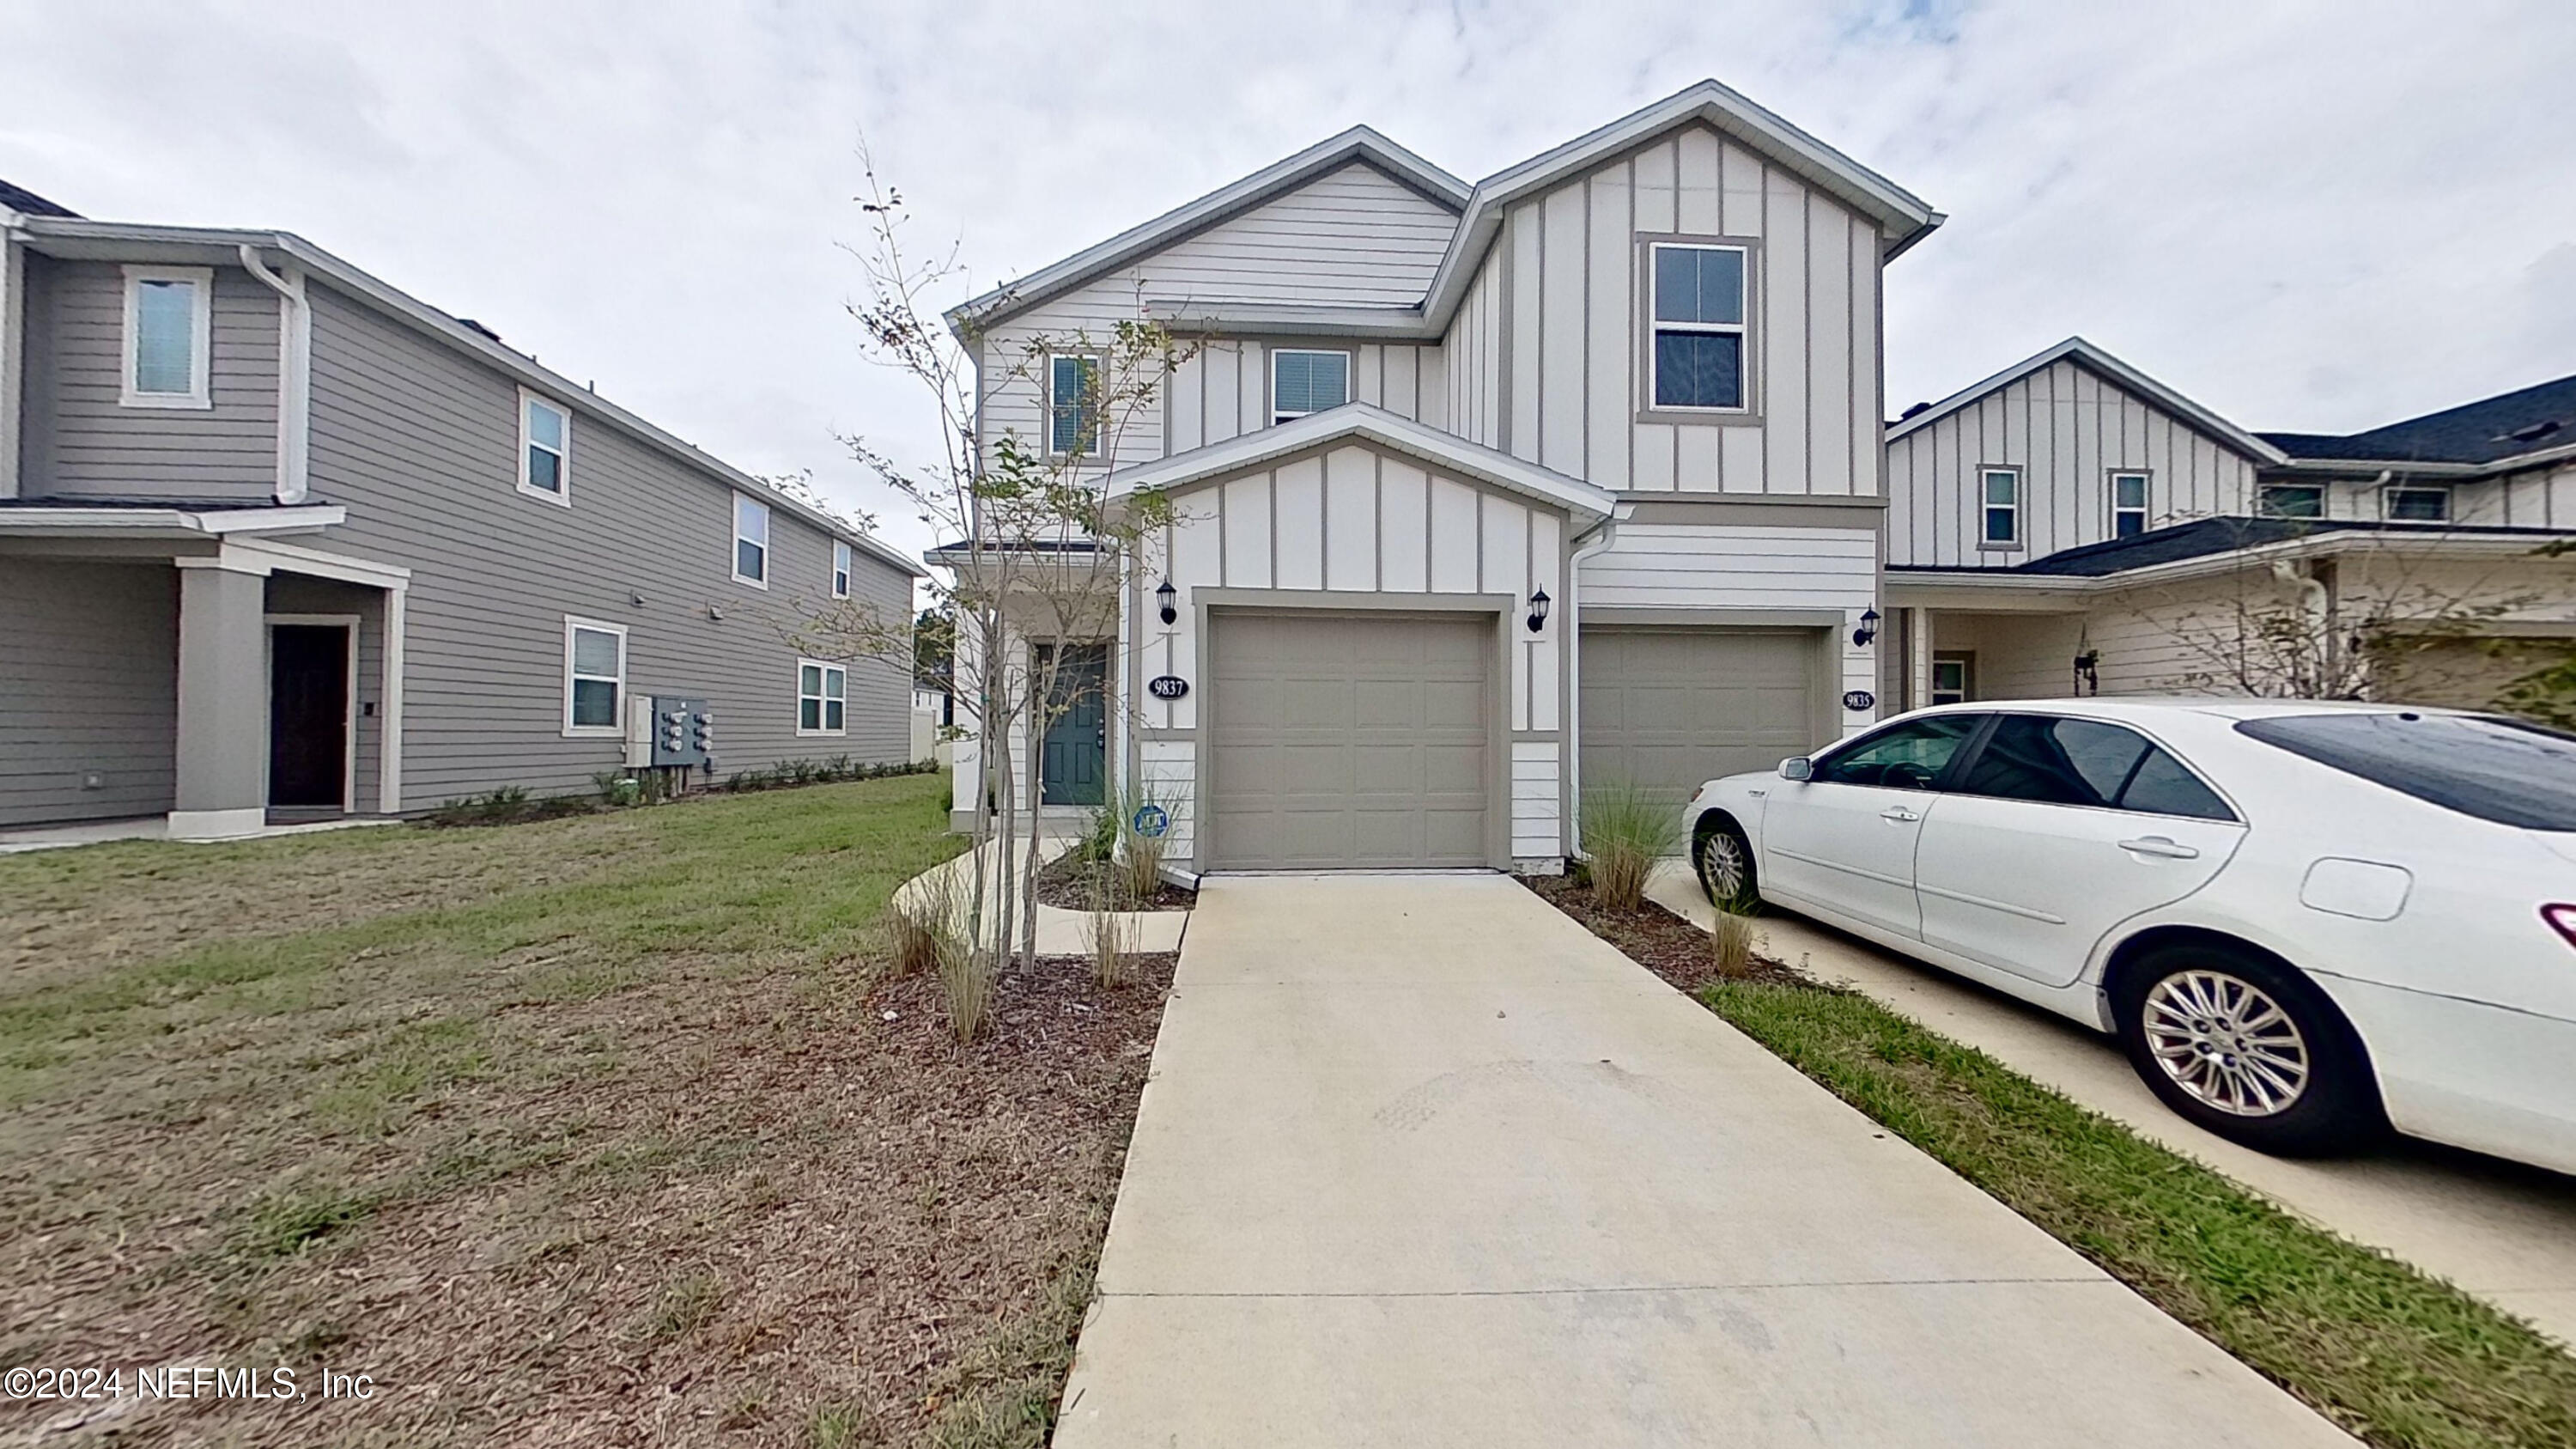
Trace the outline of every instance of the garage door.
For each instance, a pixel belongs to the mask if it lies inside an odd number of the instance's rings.
[[[1214,623],[1209,666],[1211,868],[1262,869],[1450,867],[1488,865],[1489,685],[1495,626],[1488,617],[1344,616],[1284,613],[1220,613]]]
[[[1815,745],[1818,635],[1812,630],[1594,629],[1582,633],[1580,672],[1581,779],[1585,790],[1627,781],[1667,797],[1676,806],[1709,777],[1770,767]]]

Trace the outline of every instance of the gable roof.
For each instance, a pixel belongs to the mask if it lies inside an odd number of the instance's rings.
[[[0,179],[0,210],[12,211],[29,216],[64,218],[77,218],[76,213],[42,196]]]
[[[987,327],[1082,285],[1138,259],[1354,163],[1370,165],[1455,213],[1465,205],[1469,192],[1467,184],[1364,125],[1354,127],[1071,256],[949,309],[943,317],[960,336],[969,325]]]
[[[1886,441],[1891,443],[1959,411],[1993,393],[2064,359],[2075,363],[2182,419],[2209,437],[2259,462],[2277,464],[2286,460],[2283,451],[2108,353],[2080,336],[2073,336],[1892,424],[1887,428]]]
[[[1217,477],[1239,473],[1344,440],[1364,441],[1440,470],[1479,480],[1594,522],[1611,517],[1617,497],[1607,490],[1364,403],[1350,403],[1196,449],[1112,472],[1107,481],[1112,498],[1154,488],[1169,491]]]
[[[2340,534],[2402,538],[2411,536],[2446,545],[2468,540],[2537,544],[2567,536],[2567,531],[2541,528],[2345,519],[2294,519],[2254,516],[2217,515],[2188,520],[2117,539],[2077,546],[2006,568],[1890,565],[1891,574],[1939,573],[1964,577],[2032,577],[2106,578],[2141,569]]]
[[[2570,376],[2353,434],[2339,435],[2268,432],[2259,435],[2294,459],[2381,462],[2434,462],[2490,464],[2531,454],[2563,451],[2576,443],[2576,376]]]

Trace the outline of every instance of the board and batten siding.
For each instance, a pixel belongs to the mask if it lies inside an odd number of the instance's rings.
[[[2148,526],[2152,528],[2201,516],[2250,513],[2254,502],[2256,461],[2072,360],[2060,359],[1888,444],[1888,563],[2000,568],[2111,538],[2110,472],[2140,470],[2149,473]],[[1980,548],[1979,468],[1994,463],[2023,468],[2021,547],[2011,549]]]
[[[1351,400],[1376,406],[1402,417],[1447,430],[1449,395],[1442,348],[1430,345],[1361,342],[1333,339],[1264,341],[1220,338],[1199,342],[1177,369],[1165,394],[1166,452],[1176,454],[1225,440],[1271,425],[1270,354],[1276,347],[1349,353]]]
[[[623,758],[619,740],[563,737],[564,620],[570,614],[627,628],[629,694],[699,694],[712,702],[720,774],[799,757],[894,762],[909,756],[909,669],[868,659],[850,664],[845,734],[797,736],[796,652],[779,635],[796,599],[828,593],[832,552],[826,534],[773,507],[769,591],[731,581],[733,489],[718,475],[698,472],[581,411],[580,395],[555,398],[573,412],[569,508],[517,492],[519,391],[512,379],[317,285],[313,289],[313,497],[347,507],[348,522],[299,543],[408,568],[402,803],[409,810],[510,784],[541,794],[580,791]],[[857,555],[854,595],[909,620],[910,579],[863,552]]]
[[[214,267],[208,352],[210,408],[131,407],[121,404],[125,298],[123,266],[113,262],[63,261],[30,255],[26,260],[27,292],[21,490],[23,497],[102,497],[265,503],[275,496],[280,298],[239,267]]]
[[[2455,485],[2453,492],[2454,519],[2461,524],[2576,529],[2576,461],[2549,468],[2534,469],[2493,480],[2476,480]]]
[[[1329,605],[1330,594],[1498,594],[1524,601],[1536,587],[1562,599],[1566,520],[1555,510],[1368,446],[1349,443],[1322,453],[1189,486],[1174,495],[1179,516],[1166,533],[1160,560],[1179,594],[1175,622],[1164,626],[1147,603],[1131,608],[1132,680],[1169,674],[1195,683],[1201,676],[1195,590],[1282,590],[1282,605]],[[1556,615],[1537,634],[1514,628],[1504,724],[1511,734],[1511,834],[1514,856],[1560,856],[1561,808],[1552,792],[1543,801],[1528,789],[1559,750],[1564,682],[1562,615]],[[1198,698],[1196,690],[1178,700],[1137,698],[1139,777],[1154,784],[1177,819],[1189,813],[1198,775]],[[1544,838],[1545,849],[1522,849]]]
[[[175,775],[177,572],[166,563],[66,562],[12,556],[0,560],[0,826],[151,815],[171,809]],[[92,771],[100,777],[97,789],[83,785]]]

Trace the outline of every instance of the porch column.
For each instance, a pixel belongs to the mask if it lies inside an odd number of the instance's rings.
[[[1908,650],[1905,704],[1908,709],[1923,707],[1931,703],[1933,644],[1933,610],[1918,606],[1908,609]]]
[[[248,836],[264,828],[267,793],[268,676],[264,635],[266,576],[183,558],[180,562],[175,799],[166,830],[171,839],[202,840]]]

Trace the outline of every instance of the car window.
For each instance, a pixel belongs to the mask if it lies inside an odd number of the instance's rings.
[[[1816,763],[1811,779],[1821,782],[1872,785],[1893,788],[1929,790],[1964,743],[1987,718],[1981,714],[1934,715],[1886,729],[1827,755]]]
[[[2576,736],[2497,717],[2389,712],[2298,715],[2240,721],[2233,727],[2241,734],[2473,818],[2535,830],[2576,831]]]
[[[2003,715],[1956,787],[1962,793],[2043,803],[2108,808],[2215,819],[2235,818],[2221,799],[2171,755],[2129,728],[2100,721],[2049,716]]]

